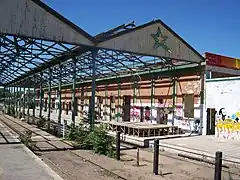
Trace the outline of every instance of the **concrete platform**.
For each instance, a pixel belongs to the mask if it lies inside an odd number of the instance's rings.
[[[35,155],[27,148],[22,144],[19,141],[16,136],[14,136],[9,132],[7,127],[0,123],[0,130],[1,134],[5,134],[4,135],[0,137],[2,143],[0,145],[0,179],[9,180],[31,180],[35,179],[42,180],[61,180],[63,179],[59,176],[53,171]]]
[[[190,156],[190,157],[202,159],[202,160],[213,161],[215,156],[215,152],[218,151],[222,151],[223,153],[223,159],[224,163],[226,163],[240,165],[240,141],[236,140],[226,139],[220,139],[214,136],[194,136],[190,137],[186,137],[170,139],[163,139],[159,141],[160,149],[161,150],[173,152],[182,155]],[[150,142],[151,146],[153,145],[153,142]]]

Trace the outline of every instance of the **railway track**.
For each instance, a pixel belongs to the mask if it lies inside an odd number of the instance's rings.
[[[21,127],[22,128],[26,131],[30,131],[34,134],[38,136],[40,136],[47,141],[51,141],[50,140],[41,134],[33,131],[30,129],[24,126],[19,123],[16,122],[10,118],[6,116],[1,115],[0,117],[0,121],[10,129],[14,132],[18,134],[19,135],[23,132],[21,131],[20,131],[16,128],[12,126],[7,123],[6,124],[6,120],[11,122],[11,123]],[[123,177],[120,175],[107,169],[96,163],[74,152],[73,150],[69,149],[65,149],[61,151],[66,151],[70,153],[76,157],[80,158],[85,162],[87,162],[101,169],[102,169],[113,176],[114,176],[118,179],[124,180],[128,180],[124,177]],[[69,177],[71,176],[70,174],[66,172],[51,160],[49,159],[44,159],[46,160],[56,168],[63,174],[67,175],[71,180],[75,178],[73,178]],[[41,152],[41,150],[35,150],[37,151],[32,151],[38,156],[39,156],[39,152]],[[54,153],[54,150],[50,152]],[[67,142],[66,145],[69,145]],[[56,151],[60,151],[58,150],[56,149]],[[40,157],[41,159],[41,156]]]
[[[167,153],[160,152],[160,156],[162,156],[173,159],[181,161],[188,163],[190,163],[204,167],[211,168],[214,170],[214,166],[210,164],[193,160],[186,158],[184,158],[175,154]],[[90,163],[98,167],[115,176],[119,179],[125,180],[126,178],[123,177],[116,173],[109,170],[105,168],[100,165],[93,162],[84,157],[80,156],[80,155],[75,153],[74,150],[68,149],[63,149],[66,150],[73,155],[78,157],[85,161]],[[40,136],[44,139],[48,141],[50,140],[39,133],[35,132],[25,126],[21,125],[21,124],[14,121],[10,118],[5,116],[3,117],[8,121],[10,121],[15,124],[19,126],[25,130],[32,131],[33,134]],[[13,131],[19,134],[21,133],[18,129],[11,126],[4,121],[0,115],[1,118],[0,119],[2,122],[4,124]],[[49,159],[47,159],[47,161],[57,168],[60,172],[69,176],[68,173],[64,172],[59,166]],[[240,176],[240,174],[229,170],[228,168],[224,167],[223,168],[223,172],[229,173],[227,172],[229,172],[234,175]],[[122,148],[123,150],[125,145],[126,148],[125,149],[132,149],[137,147],[133,146],[132,146],[128,144],[121,143]],[[141,148],[141,151],[152,152],[152,149],[150,148]],[[135,156],[131,155],[128,154],[128,155],[134,157],[132,158],[136,158]],[[144,159],[142,160],[147,161],[149,160]],[[35,155],[37,152],[38,151],[35,151]],[[68,145],[70,144],[65,143]],[[149,161],[151,164],[152,162]]]

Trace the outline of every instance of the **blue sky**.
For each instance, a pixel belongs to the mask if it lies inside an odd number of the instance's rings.
[[[240,58],[240,0],[117,0],[42,0],[70,20],[92,35],[105,31],[120,24],[127,23],[133,20],[139,25],[150,21],[154,19],[161,19],[199,52],[203,53],[207,51],[224,55]]]

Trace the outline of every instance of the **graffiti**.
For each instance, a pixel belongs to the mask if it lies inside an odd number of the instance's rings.
[[[218,112],[216,114],[216,125],[215,123],[216,131],[216,136],[221,138],[230,139],[240,139],[240,123],[238,122],[240,117],[240,112],[237,111],[236,113],[228,113],[228,111],[224,108],[220,108]]]

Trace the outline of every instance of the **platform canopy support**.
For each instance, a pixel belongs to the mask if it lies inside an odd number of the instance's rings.
[[[75,117],[77,113],[76,110],[77,110],[76,105],[76,63],[77,61],[75,57],[72,60],[72,67],[73,65],[72,74],[72,123],[75,127]]]
[[[50,122],[51,108],[51,93],[52,87],[51,89],[52,81],[52,70],[53,69],[49,68],[49,75],[48,73],[49,78],[48,85],[49,83],[48,90],[48,98],[47,109],[48,107],[47,112],[47,128],[49,131],[50,127]]]
[[[91,62],[92,70],[92,91],[91,96],[90,113],[90,124],[92,130],[94,128],[95,118],[95,103],[96,87],[96,62],[98,51],[97,49],[93,49],[92,52],[92,64]]]
[[[62,65],[60,61],[59,63],[59,78],[58,82],[59,80],[58,89],[58,136],[62,135],[61,134],[61,123],[62,107]]]

